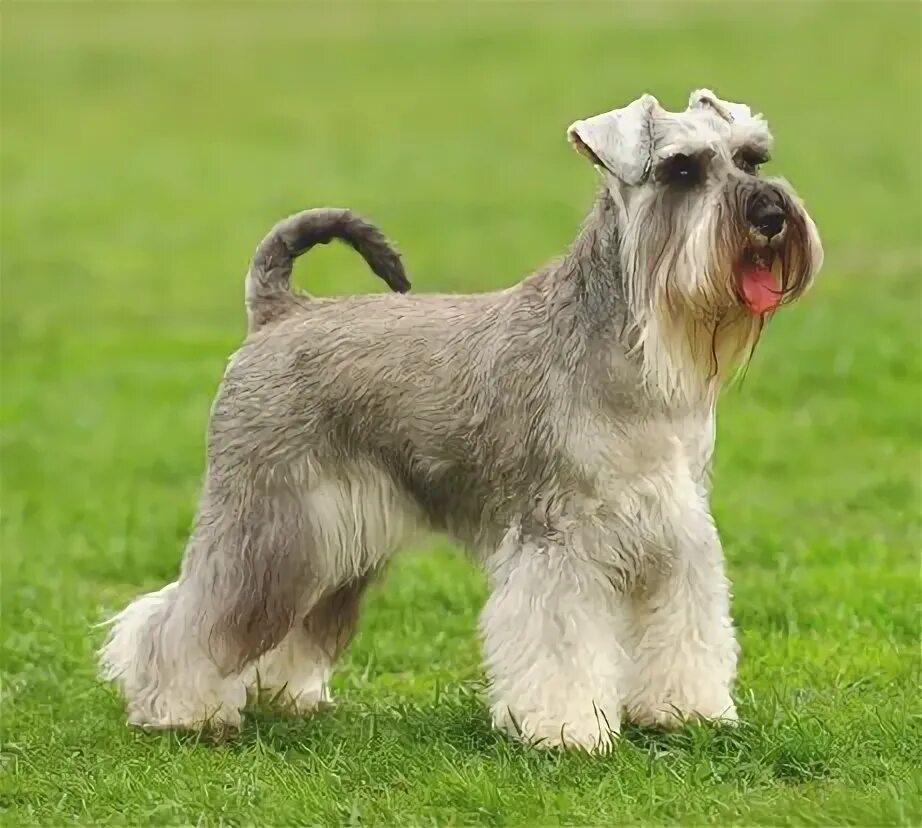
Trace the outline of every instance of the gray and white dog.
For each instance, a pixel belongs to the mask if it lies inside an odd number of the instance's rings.
[[[606,750],[624,715],[638,724],[671,726],[690,718],[733,721],[737,717],[731,693],[737,658],[721,545],[710,513],[708,473],[715,437],[715,404],[721,382],[752,352],[767,316],[803,293],[822,263],[822,249],[815,225],[785,181],[759,177],[773,142],[764,119],[705,90],[693,93],[685,112],[669,113],[649,94],[620,109],[573,123],[568,139],[600,172],[604,185],[570,251],[512,288],[482,295],[400,295],[408,287],[399,258],[378,231],[345,210],[311,210],[282,221],[259,246],[246,279],[249,335],[228,366],[210,418],[204,489],[178,581],[138,599],[116,617],[100,657],[104,676],[117,682],[127,700],[131,723],[151,727],[238,726],[249,686],[271,687],[292,710],[305,714],[328,701],[330,669],[355,629],[361,593],[415,528],[446,532],[484,563],[492,589],[481,622],[494,723],[530,743]],[[293,258],[335,237],[349,242],[396,293],[331,300],[312,299],[289,289]]]

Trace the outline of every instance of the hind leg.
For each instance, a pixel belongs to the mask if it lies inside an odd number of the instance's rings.
[[[365,576],[339,588],[325,597],[294,627],[277,647],[264,655],[258,662],[250,686],[260,694],[271,698],[275,704],[300,714],[307,714],[332,703],[328,683],[336,660],[353,636],[358,620],[361,597],[371,577]]]
[[[238,726],[247,694],[243,676],[250,664],[286,638],[307,595],[324,592],[306,560],[302,520],[296,499],[282,491],[262,489],[248,493],[244,482],[236,481],[234,496],[223,496],[214,479],[209,481],[192,538],[189,542],[179,582],[135,601],[113,620],[111,632],[100,654],[103,677],[115,681],[127,700],[130,724],[159,728],[171,727]]]
[[[100,653],[101,676],[115,683],[127,701],[128,724],[153,729],[177,728],[186,729],[238,727],[241,720],[240,711],[245,701],[245,685],[238,674],[223,674],[195,634],[195,624],[199,614],[194,586],[187,583],[172,583],[161,590],[138,598],[112,620],[110,633]]]
[[[382,472],[370,464],[357,463],[334,470],[316,480],[304,499],[312,530],[307,541],[314,570],[312,582],[323,587],[302,610],[285,639],[260,659],[250,678],[249,686],[299,712],[306,713],[329,701],[328,683],[334,662],[351,638],[357,622],[361,596],[376,571],[380,569],[411,531],[417,519],[413,507]]]

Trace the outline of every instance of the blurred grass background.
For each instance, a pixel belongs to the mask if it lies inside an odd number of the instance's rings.
[[[920,299],[920,6],[914,3],[729,3],[85,4],[3,3],[0,96],[2,151],[2,727],[0,802],[6,824],[104,823],[301,824],[610,824],[616,822],[919,823],[919,649]],[[568,123],[650,92],[675,109],[700,85],[767,113],[778,142],[771,170],[789,177],[806,200],[827,244],[827,267],[813,293],[772,323],[743,386],[724,394],[713,499],[727,550],[743,650],[738,692],[744,725],[732,734],[699,727],[671,736],[630,731],[609,760],[528,752],[491,733],[482,700],[476,622],[484,587],[474,568],[446,546],[401,560],[369,601],[364,624],[337,677],[339,711],[304,722],[256,713],[237,742],[221,746],[126,731],[120,702],[94,679],[95,621],[136,594],[173,580],[197,494],[208,407],[225,363],[243,334],[242,278],[253,247],[276,219],[297,209],[330,203],[365,212],[400,244],[417,290],[472,291],[509,285],[565,247],[589,205],[596,181],[563,137]],[[325,295],[380,289],[353,253],[327,249],[310,254],[297,275],[306,288]]]

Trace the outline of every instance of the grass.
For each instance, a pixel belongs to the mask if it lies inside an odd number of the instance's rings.
[[[922,817],[919,682],[920,270],[920,6],[880,2],[753,5],[532,5],[36,4],[4,3],[2,60],[2,727],[0,798],[4,824],[604,824],[623,823],[918,824]],[[674,108],[699,84],[768,112],[778,140],[776,165],[804,194],[827,243],[827,271],[805,301],[773,322],[743,386],[726,393],[722,404],[713,501],[727,551],[743,650],[738,690],[743,726],[731,733],[700,726],[671,735],[629,729],[610,759],[528,751],[491,732],[484,704],[475,624],[485,587],[475,568],[446,546],[403,558],[369,598],[363,627],[335,679],[339,710],[303,722],[257,712],[232,743],[128,731],[118,698],[94,678],[95,622],[135,595],[173,580],[200,482],[206,412],[227,357],[243,334],[242,275],[255,243],[274,220],[305,205],[345,204],[367,212],[401,243],[417,290],[478,290],[509,284],[565,246],[591,200],[593,177],[562,137],[568,122],[652,90]],[[323,295],[379,289],[353,253],[326,249],[310,255],[298,278]]]

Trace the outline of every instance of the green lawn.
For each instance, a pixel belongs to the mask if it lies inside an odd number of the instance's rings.
[[[638,823],[918,824],[922,813],[919,641],[920,355],[920,5],[913,4],[633,5],[288,4],[3,4],[2,59],[2,743],[0,789],[3,824],[457,824],[530,825]],[[96,622],[134,596],[174,579],[200,482],[205,419],[226,359],[243,335],[242,278],[255,243],[276,219],[303,206],[349,205],[369,215],[401,244],[417,291],[489,289],[510,284],[566,245],[591,201],[594,178],[563,137],[569,122],[652,91],[674,109],[699,85],[765,110],[778,137],[775,168],[793,181],[807,201],[826,242],[827,266],[814,292],[772,324],[743,385],[724,394],[713,500],[726,545],[743,650],[737,693],[743,725],[731,733],[700,726],[671,735],[629,729],[609,758],[530,751],[490,732],[475,625],[485,586],[472,565],[446,546],[402,558],[368,600],[363,627],[336,677],[340,708],[305,721],[256,712],[234,742],[130,732],[115,693],[95,680]],[[323,295],[381,289],[354,254],[333,249],[311,254],[298,273],[303,284]]]

